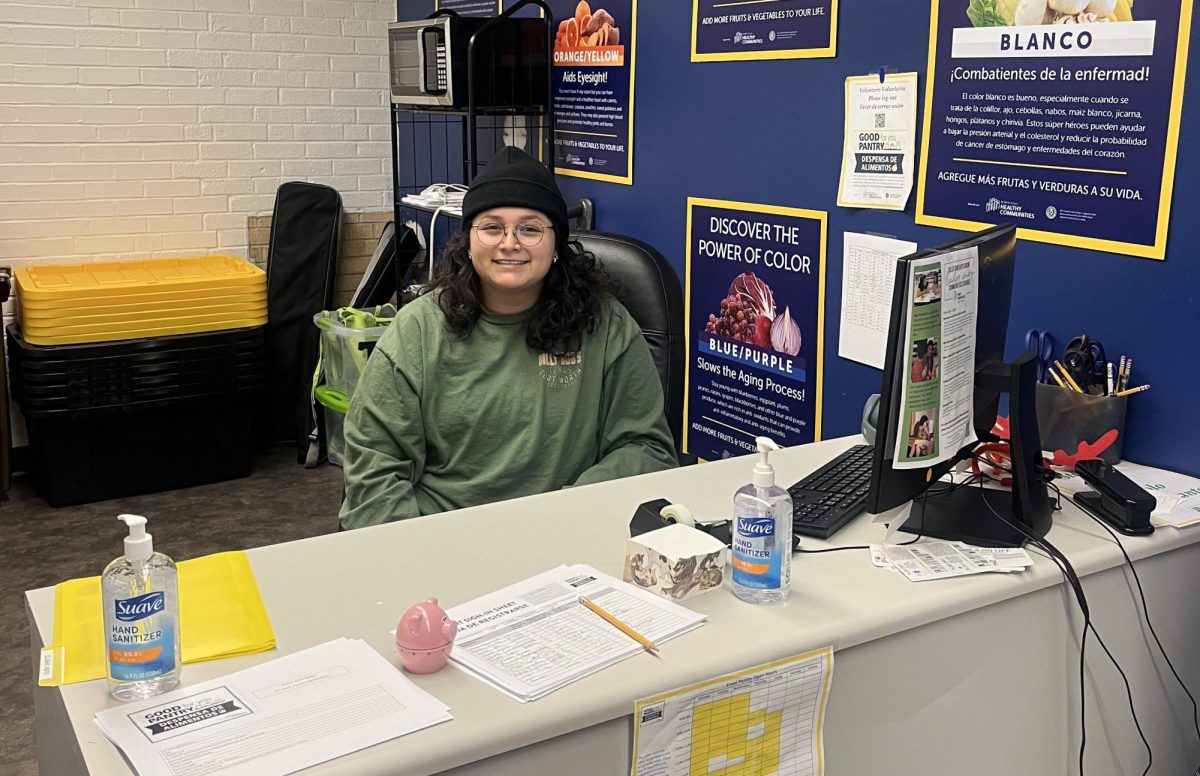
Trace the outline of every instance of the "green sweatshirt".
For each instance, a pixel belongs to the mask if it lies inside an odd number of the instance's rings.
[[[340,516],[344,528],[354,528],[675,467],[676,457],[664,415],[662,386],[642,334],[626,310],[617,301],[606,298],[596,330],[584,337],[580,353],[559,358],[532,350],[525,342],[528,313],[505,317],[484,313],[465,339],[449,333],[433,293],[404,306],[381,338],[358,383],[346,418],[344,469],[346,496]]]

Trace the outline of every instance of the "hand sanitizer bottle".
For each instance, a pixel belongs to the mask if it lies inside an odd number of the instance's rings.
[[[793,507],[791,498],[787,491],[776,486],[774,471],[768,460],[769,452],[781,448],[768,437],[756,437],[756,443],[760,461],[754,466],[752,482],[737,491],[734,498],[732,573],[732,588],[735,596],[744,601],[759,604],[783,602],[790,592],[790,567],[792,551],[792,529]]]
[[[146,517],[122,513],[119,517],[129,528],[129,535],[124,541],[125,554],[111,562],[105,569],[101,578],[107,665],[107,679],[110,693],[120,700],[129,701],[147,698],[174,688],[180,679],[180,658],[177,573],[175,563],[167,556],[153,551],[152,536],[145,531]]]

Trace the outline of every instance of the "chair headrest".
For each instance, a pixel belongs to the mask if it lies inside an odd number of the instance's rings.
[[[678,276],[662,254],[650,245],[631,237],[601,232],[577,232],[572,234],[586,250],[592,253],[617,286],[615,294],[644,332],[681,333],[680,322],[683,317],[683,295]]]

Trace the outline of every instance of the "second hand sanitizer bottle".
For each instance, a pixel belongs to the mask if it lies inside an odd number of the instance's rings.
[[[106,566],[101,579],[109,691],[118,699],[128,701],[147,698],[174,688],[180,679],[180,655],[177,572],[175,563],[167,556],[153,551],[152,536],[145,531],[146,517],[123,514],[118,517],[128,525],[130,535],[124,539],[125,553]]]
[[[770,452],[781,448],[768,437],[756,437],[756,444],[760,459],[754,468],[752,482],[737,491],[734,498],[733,544],[732,551],[732,589],[735,596],[744,601],[759,604],[784,602],[790,591],[790,567],[792,551],[792,529],[793,507],[790,494],[775,484],[775,475],[768,458]]]

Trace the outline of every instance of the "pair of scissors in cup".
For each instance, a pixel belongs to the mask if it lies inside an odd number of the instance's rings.
[[[1104,371],[1108,362],[1103,345],[1100,341],[1091,339],[1084,334],[1071,339],[1068,343],[1064,353],[1064,364],[1076,380],[1089,385],[1105,382],[1105,377]]]
[[[1048,383],[1050,371],[1054,361],[1055,342],[1051,334],[1047,332],[1042,332],[1036,329],[1029,329],[1025,334],[1025,345],[1026,349],[1034,352],[1037,358],[1037,382]]]

